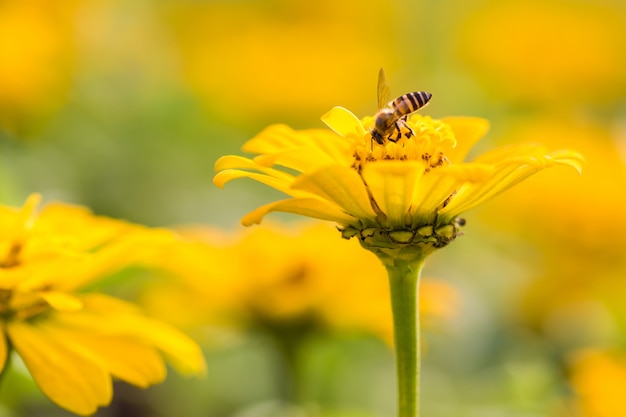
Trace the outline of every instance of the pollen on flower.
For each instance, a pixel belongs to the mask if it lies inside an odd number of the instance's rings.
[[[453,132],[449,125],[439,120],[435,120],[430,117],[416,114],[409,118],[406,124],[415,134],[410,136],[409,129],[402,127],[401,137],[398,141],[386,140],[384,144],[380,144],[372,139],[371,134],[367,133],[359,141],[355,141],[354,148],[354,162],[352,166],[359,174],[365,164],[383,160],[401,160],[422,161],[426,162],[425,169],[426,173],[433,168],[449,164],[448,160],[445,155],[446,151],[456,146],[456,140]],[[363,126],[368,133],[374,125],[374,117],[367,117],[362,120]]]

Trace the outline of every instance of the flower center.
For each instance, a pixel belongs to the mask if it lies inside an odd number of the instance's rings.
[[[457,144],[452,128],[444,122],[430,117],[414,114],[406,120],[401,120],[395,124],[396,130],[386,137],[376,138],[371,134],[374,123],[374,117],[368,117],[360,121],[366,133],[355,139],[353,147],[353,162],[351,166],[359,173],[369,195],[371,207],[376,215],[376,223],[357,226],[347,226],[341,229],[343,238],[358,236],[362,246],[374,252],[395,250],[406,251],[408,255],[414,252],[427,253],[437,248],[447,245],[459,235],[459,229],[462,221],[455,221],[449,224],[440,224],[436,222],[436,211],[420,213],[418,207],[404,207],[405,197],[400,189],[397,194],[402,198],[393,200],[394,192],[387,194],[393,198],[384,201],[385,207],[381,206],[369,188],[363,174],[364,167],[368,164],[380,161],[420,161],[424,174],[451,163],[446,156]],[[444,208],[453,197],[455,190],[441,204]],[[398,206],[404,211],[399,213]]]
[[[0,289],[0,320],[26,320],[37,316],[50,310],[49,305],[36,294],[32,292],[24,293],[20,293],[16,292],[12,289]]]
[[[445,152],[455,146],[456,142],[452,129],[446,124],[438,120],[434,120],[430,117],[416,114],[411,117],[404,123],[399,123],[399,131],[393,133],[390,137],[385,139],[383,144],[378,143],[368,134],[355,144],[353,156],[354,160],[352,167],[360,173],[364,165],[381,160],[416,160],[425,162],[425,172],[450,163],[445,156]],[[365,129],[369,132],[374,124],[374,117],[367,117],[361,121]]]
[[[0,316],[7,314],[10,310],[9,304],[12,297],[12,291],[7,289],[0,289]]]
[[[0,268],[11,268],[17,266],[19,263],[19,257],[22,247],[21,243],[17,242],[8,242],[8,248],[4,251],[5,255],[2,257],[0,257]]]
[[[25,292],[17,291],[13,288],[0,288],[0,319],[9,320],[25,320],[37,316],[42,313],[49,311],[49,305],[34,291],[29,291]],[[20,268],[20,254],[23,248],[21,241],[14,241],[12,242],[3,242],[0,247],[5,246],[0,251],[4,255],[0,257],[0,269],[8,270],[13,269]],[[39,290],[46,290],[50,288],[42,288]]]

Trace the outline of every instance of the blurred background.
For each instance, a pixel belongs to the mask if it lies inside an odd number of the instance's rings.
[[[465,235],[429,259],[424,272],[422,410],[428,417],[624,417],[626,411],[626,169],[626,0],[580,0],[362,1],[142,0],[1,0],[0,7],[0,203],[19,206],[30,192],[42,192],[45,199],[86,205],[96,213],[152,226],[179,228],[190,241],[150,270],[125,271],[105,289],[141,303],[148,312],[185,329],[204,346],[209,370],[205,379],[185,380],[172,373],[166,383],[143,391],[124,385],[116,386],[114,405],[98,413],[102,416],[270,416],[381,417],[395,414],[395,376],[384,274],[376,262],[354,242],[342,241],[330,225],[303,225],[298,217],[274,215],[267,225],[244,231],[238,220],[249,211],[280,196],[261,185],[241,180],[220,190],[212,185],[213,164],[220,155],[238,153],[243,143],[271,123],[285,123],[295,128],[324,127],[318,117],[338,104],[362,117],[376,112],[376,76],[384,66],[393,97],[415,90],[431,91],[433,98],[423,113],[436,117],[463,115],[489,118],[492,128],[475,152],[510,143],[539,142],[553,149],[574,148],[588,159],[581,178],[573,170],[556,168],[539,174],[466,216]],[[0,388],[0,416],[67,416],[38,392],[19,365]]]

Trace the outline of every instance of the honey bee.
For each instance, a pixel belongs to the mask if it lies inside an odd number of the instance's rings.
[[[375,115],[374,127],[370,131],[373,140],[382,145],[387,140],[396,142],[402,138],[402,127],[406,129],[405,137],[409,138],[415,135],[413,131],[406,123],[408,116],[427,105],[432,96],[430,93],[421,91],[408,93],[401,96],[386,104],[389,92],[389,88],[386,83],[384,70],[381,67],[378,77],[377,95],[379,111]]]

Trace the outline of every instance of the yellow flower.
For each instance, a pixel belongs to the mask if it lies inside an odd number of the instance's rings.
[[[309,4],[279,0],[268,7],[266,3],[246,2],[243,8],[241,3],[223,2],[170,2],[161,7],[177,49],[181,73],[190,88],[220,120],[230,120],[240,124],[240,116],[244,106],[247,115],[260,121],[279,113],[295,119],[313,110],[317,113],[326,108],[333,98],[352,97],[354,103],[366,100],[368,94],[359,86],[366,82],[367,71],[353,71],[350,63],[360,61],[363,68],[376,69],[376,62],[394,62],[394,48],[389,47],[390,40],[380,33],[390,33],[397,23],[387,9],[390,5],[373,3],[371,7],[362,7],[359,1],[351,0],[340,2],[324,0]],[[361,23],[375,20],[377,31]],[[342,44],[340,48],[332,47],[338,43]],[[334,62],[332,69],[327,62]]]
[[[259,223],[266,214],[277,211],[294,213],[338,223],[344,238],[358,237],[362,246],[376,254],[387,270],[390,288],[398,380],[398,416],[413,417],[419,415],[420,336],[418,291],[421,272],[426,258],[431,252],[448,244],[457,237],[464,222],[460,214],[490,199],[542,169],[559,164],[573,167],[580,172],[583,159],[577,152],[566,150],[549,152],[542,146],[532,144],[511,146],[486,152],[470,162],[463,162],[469,149],[488,129],[488,122],[480,118],[460,117],[438,120],[419,115],[393,119],[399,112],[422,105],[425,96],[402,96],[412,103],[394,101],[394,110],[361,120],[343,107],[334,108],[321,118],[332,131],[318,129],[295,131],[283,125],[271,126],[244,145],[244,150],[259,155],[252,159],[227,155],[216,162],[214,183],[219,186],[237,178],[251,178],[287,194],[290,198],[262,206],[244,217],[243,225]],[[379,76],[379,92],[384,91],[383,78]]]
[[[22,119],[47,115],[60,106],[64,100],[72,78],[70,70],[75,51],[73,36],[78,3],[73,1],[61,2],[50,2],[43,0],[26,0],[17,2],[1,2],[0,7],[0,82],[0,126],[10,129],[21,128]]]
[[[505,2],[485,2],[464,16],[464,22],[457,26],[456,38],[459,48],[460,58],[494,95],[510,99],[527,101],[534,104],[559,101],[559,107],[578,107],[583,102],[621,102],[626,90],[626,59],[622,52],[626,47],[626,27],[623,22],[624,6],[619,2],[585,2],[554,0],[513,0]]]
[[[620,417],[626,415],[626,406],[623,399],[626,382],[626,357],[621,353],[597,349],[589,349],[578,353],[573,363],[571,381],[573,389],[578,396],[578,401],[583,417]]]
[[[463,162],[468,150],[488,130],[488,122],[480,118],[454,117],[438,120],[415,114],[405,123],[416,134],[410,138],[406,129],[402,138],[396,142],[385,140],[380,144],[372,138],[373,117],[360,120],[346,109],[337,106],[321,118],[333,131],[319,129],[296,131],[284,125],[271,126],[244,145],[244,151],[260,154],[252,159],[236,156],[224,156],[216,162],[215,184],[221,187],[228,181],[242,177],[251,178],[283,192],[292,198],[264,205],[244,217],[243,225],[259,223],[266,214],[276,211],[289,212],[339,223],[344,237],[358,236],[365,246],[381,248],[409,246],[418,247],[425,253],[446,245],[456,237],[463,222],[458,217],[461,213],[478,205],[544,168],[559,164],[571,166],[581,171],[582,155],[568,150],[549,152],[540,145],[519,145],[496,149],[481,155],[472,162]]]
[[[542,174],[541,181],[530,181],[510,191],[505,198],[499,199],[475,215],[475,219],[503,234],[514,236],[539,250],[542,255],[541,265],[527,272],[528,278],[523,290],[517,294],[519,312],[530,325],[561,331],[569,326],[552,326],[569,316],[577,338],[586,333],[581,328],[580,314],[582,306],[601,305],[619,317],[626,317],[626,308],[622,295],[626,289],[626,259],[623,254],[626,243],[626,220],[614,214],[626,212],[626,197],[620,191],[626,183],[626,167],[617,147],[620,141],[619,130],[608,126],[574,118],[560,120],[532,119],[525,118],[522,122],[513,120],[508,125],[509,133],[503,132],[503,137],[514,142],[531,135],[538,141],[554,147],[562,146],[566,143],[585,154],[586,173],[576,183],[576,187],[562,186],[567,180],[566,171],[554,170]],[[529,196],[541,203],[541,211],[526,209]],[[587,320],[591,329],[602,328],[592,320]],[[575,259],[575,262],[563,262],[563,259]],[[509,213],[505,217],[498,213]]]
[[[0,370],[4,369],[9,354],[12,349],[20,356],[43,393],[60,406],[77,414],[87,415],[110,403],[112,395],[112,377],[143,387],[162,381],[165,376],[164,356],[182,372],[196,373],[203,369],[204,363],[198,346],[181,333],[165,324],[143,316],[134,305],[102,294],[81,294],[75,292],[109,273],[149,256],[151,252],[170,241],[170,234],[164,231],[148,229],[107,218],[94,216],[83,208],[56,204],[46,206],[40,213],[35,213],[40,197],[33,194],[19,210],[0,205]]]
[[[316,326],[332,329],[364,331],[374,334],[391,344],[392,338],[392,324],[388,284],[381,278],[386,271],[374,255],[363,250],[356,242],[337,239],[336,231],[326,225],[315,224],[298,227],[291,231],[278,226],[256,228],[243,234],[226,238],[213,230],[201,228],[183,231],[184,240],[172,245],[166,255],[158,259],[157,266],[171,273],[175,279],[163,280],[148,287],[142,298],[143,304],[153,315],[191,329],[203,327],[254,327],[264,324],[271,324],[275,327],[292,323],[314,322]],[[425,320],[433,324],[451,317],[457,312],[458,295],[452,287],[433,279],[427,279],[422,283],[421,308]],[[187,305],[188,309],[179,309],[179,305]],[[345,279],[356,275],[359,279]]]

